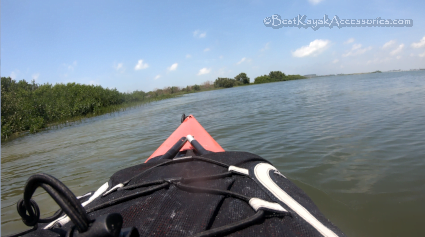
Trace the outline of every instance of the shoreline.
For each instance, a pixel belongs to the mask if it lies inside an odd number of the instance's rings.
[[[123,111],[141,106],[152,102],[174,98],[182,96],[186,94],[197,93],[215,90],[228,89],[225,87],[215,87],[209,83],[206,87],[204,82],[204,85],[200,85],[198,90],[194,89],[187,91],[183,88],[179,91],[175,93],[164,93],[162,91],[175,87],[169,87],[152,91],[146,92],[147,96],[141,101],[131,101],[120,104],[102,107],[95,112],[88,113],[84,115],[78,115],[54,121],[49,123],[44,127],[32,132],[29,129],[12,133],[1,139],[1,143],[6,143],[21,137],[52,129],[59,129],[66,126],[71,126],[75,123],[87,119],[107,114],[118,113]],[[238,84],[228,88],[236,87],[240,87],[270,83],[288,81],[306,79],[310,79],[322,77],[347,76],[354,75],[371,74],[378,73],[399,72],[401,71],[389,71],[385,72],[377,71],[372,72],[328,75],[319,75],[312,77],[306,77],[288,80],[276,81],[271,81],[259,83]],[[158,93],[159,90],[163,93],[158,95],[156,97],[148,97]],[[187,86],[187,88],[192,88],[195,86]],[[402,71],[406,73],[410,71]]]
[[[149,98],[145,100],[141,101],[126,102],[121,104],[102,107],[99,112],[89,113],[85,115],[81,115],[75,116],[60,120],[55,121],[47,124],[46,127],[38,129],[35,132],[31,133],[29,129],[13,133],[6,137],[1,139],[1,144],[5,143],[10,142],[18,138],[26,136],[53,129],[60,129],[67,126],[71,126],[76,123],[81,122],[86,119],[100,116],[108,114],[119,113],[124,111],[130,109],[136,108],[153,102],[165,100],[179,97],[187,94],[203,92],[215,90],[225,89],[227,88],[208,88],[210,89],[199,90],[201,91],[180,92],[172,94],[168,94],[163,96],[159,98]],[[245,84],[240,86],[246,86]]]

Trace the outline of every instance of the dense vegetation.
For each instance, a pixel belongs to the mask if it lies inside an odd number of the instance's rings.
[[[12,135],[23,131],[36,132],[53,124],[57,124],[86,117],[94,116],[110,112],[118,111],[132,105],[136,105],[141,103],[164,99],[188,93],[209,90],[216,88],[229,88],[231,87],[250,84],[250,79],[245,73],[241,73],[233,78],[217,78],[213,83],[208,81],[200,85],[189,86],[182,88],[173,86],[147,92],[141,91],[135,91],[131,93],[122,93],[114,89],[104,88],[100,86],[76,84],[77,83],[59,84],[36,84],[34,80],[30,83],[24,80],[16,81],[8,77],[1,77],[1,139],[4,140]],[[261,83],[299,79],[306,78],[299,75],[286,75],[279,71],[273,71],[266,75],[255,78],[255,84]]]
[[[241,85],[248,84],[250,83],[250,79],[251,78],[247,77],[246,73],[239,73],[234,79],[228,78],[219,78],[215,80],[214,85],[217,88],[223,87],[224,88],[229,88],[235,86]]]
[[[69,120],[92,116],[119,110],[127,106],[139,103],[153,101],[173,97],[177,95],[205,90],[209,90],[214,88],[211,82],[206,82],[202,85],[188,86],[184,88],[174,87],[167,87],[163,89],[158,89],[149,92],[137,91],[130,93],[122,93],[114,89],[102,88],[101,86],[87,85],[83,85],[74,83],[62,84],[37,84],[33,81],[30,83],[24,80],[18,81],[13,80],[9,77],[1,77],[1,136],[2,140],[6,139],[12,134],[23,131],[29,131],[33,133],[54,123],[62,123]]]
[[[285,75],[283,72],[279,71],[272,71],[267,75],[260,76],[255,78],[254,83],[257,84],[273,82],[284,81],[302,79],[306,78],[306,77],[299,75]]]

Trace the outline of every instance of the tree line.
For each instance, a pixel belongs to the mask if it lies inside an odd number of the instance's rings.
[[[195,85],[182,88],[173,86],[146,92],[137,90],[130,93],[122,93],[114,89],[104,88],[100,86],[79,84],[75,83],[60,84],[38,84],[34,81],[28,82],[24,80],[16,81],[9,77],[1,77],[1,139],[5,140],[11,135],[18,132],[27,131],[33,133],[52,124],[61,123],[80,117],[88,117],[102,114],[117,111],[127,106],[143,102],[149,102],[173,97],[182,94],[214,89],[212,82],[206,82],[201,85]]]
[[[62,123],[77,118],[93,116],[116,111],[132,105],[169,98],[183,94],[222,88],[227,88],[250,84],[250,79],[246,73],[241,73],[233,78],[218,78],[213,82],[208,81],[200,85],[195,84],[191,86],[181,87],[172,86],[147,92],[137,90],[130,93],[122,93],[114,89],[104,88],[100,86],[79,84],[75,83],[60,84],[38,84],[34,81],[28,82],[24,80],[16,81],[9,77],[1,77],[1,140],[7,139],[11,135],[18,132],[27,131],[32,133],[56,123]],[[267,75],[256,77],[254,81],[255,84],[270,82],[291,80],[305,78],[299,75],[286,75],[279,71],[272,71]]]
[[[267,75],[259,76],[254,79],[254,84],[259,84],[264,83],[275,82],[293,80],[302,79],[306,78],[306,77],[299,75],[287,75],[284,73],[280,71],[272,71]],[[217,78],[214,82],[214,86],[217,88],[228,88],[236,86],[250,84],[250,79],[247,75],[246,73],[240,73],[234,78]]]
[[[224,88],[228,88],[240,85],[245,85],[250,84],[250,79],[251,78],[247,77],[246,73],[240,73],[234,78],[217,78],[214,82],[214,87],[216,88],[220,88],[220,87]]]
[[[287,75],[284,73],[280,71],[271,71],[268,75],[264,75],[262,76],[256,77],[254,83],[257,84],[273,82],[285,81],[301,79],[305,79],[306,77],[299,75]]]

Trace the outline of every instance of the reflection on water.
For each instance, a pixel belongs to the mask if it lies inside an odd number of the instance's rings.
[[[179,125],[181,113],[194,114],[198,120],[225,150],[249,151],[272,161],[278,169],[308,193],[325,215],[350,236],[417,236],[425,232],[425,227],[422,222],[425,211],[425,162],[423,158],[425,151],[425,72],[402,72],[318,78],[266,84],[199,93],[153,103],[120,113],[92,118],[71,126],[24,137],[2,144],[2,197],[2,235],[26,228],[21,222],[15,208],[16,201],[22,197],[22,192],[26,179],[32,174],[39,172],[48,173],[60,179],[77,195],[94,190],[106,181],[117,170],[143,162]],[[45,216],[53,214],[57,207],[51,205],[51,198],[39,191],[36,198]]]

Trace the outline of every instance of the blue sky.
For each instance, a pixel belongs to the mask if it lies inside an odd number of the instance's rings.
[[[285,1],[94,1],[38,1],[2,0],[1,5],[1,76],[10,76],[16,80],[25,79],[29,81],[35,78],[37,83],[60,83],[75,82],[85,84],[97,84],[124,92],[139,90],[147,91],[168,86],[186,86],[214,80],[218,77],[233,77],[244,71],[253,81],[255,77],[277,70],[290,74],[328,74],[366,72],[380,70],[425,68],[425,1],[399,1],[369,0],[365,1],[317,0]],[[317,30],[292,27],[274,28],[264,26],[263,19],[277,13],[284,19],[292,18],[300,14],[313,19],[322,18],[325,14],[332,18],[336,15],[345,19],[413,19],[413,27],[371,27],[321,28]]]

